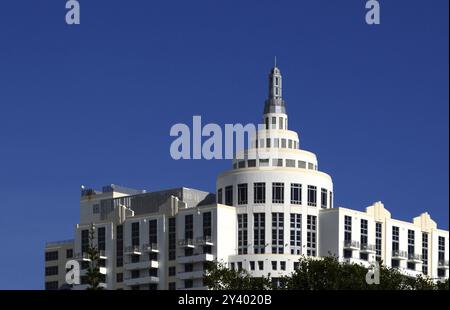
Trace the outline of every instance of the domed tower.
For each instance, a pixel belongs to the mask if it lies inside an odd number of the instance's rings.
[[[300,149],[300,141],[297,133],[288,129],[288,118],[282,94],[283,86],[281,71],[275,64],[269,75],[269,86],[268,97],[265,103],[263,117],[263,129],[259,129],[241,159],[233,160],[233,168],[218,175],[216,186],[218,203],[236,207],[237,219],[237,236],[235,253],[229,257],[229,263],[236,268],[244,268],[255,276],[271,274],[274,278],[291,273],[301,255],[318,256],[319,244],[318,216],[320,208],[333,208],[333,185],[331,177],[327,174],[318,170],[318,163],[315,153]]]

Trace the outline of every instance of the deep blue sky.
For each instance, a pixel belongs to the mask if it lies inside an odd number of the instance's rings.
[[[169,129],[176,122],[191,122],[193,115],[202,115],[204,122],[227,123],[259,123],[267,90],[267,76],[276,55],[284,77],[284,94],[290,119],[290,128],[300,133],[301,148],[317,153],[320,169],[333,175],[336,205],[362,210],[374,201],[382,200],[395,218],[410,220],[426,209],[441,228],[448,229],[449,196],[448,91],[448,0],[422,1],[381,1],[381,26],[365,25],[365,0],[254,1],[246,0],[198,1],[81,0],[81,26],[65,25],[65,0],[3,0],[0,6],[0,194],[1,198],[0,229],[0,289],[43,289],[44,241],[72,238],[78,218],[79,190],[81,184],[98,188],[109,183],[151,190],[182,186],[214,191],[216,174],[230,167],[229,161],[173,161],[169,155]]]

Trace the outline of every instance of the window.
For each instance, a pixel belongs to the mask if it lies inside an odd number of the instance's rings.
[[[272,166],[277,167],[282,167],[283,165],[283,159],[273,159],[272,162]]]
[[[248,222],[248,215],[246,214],[238,214],[238,254],[247,254],[248,242],[247,226]]]
[[[223,202],[222,197],[223,195],[221,187],[219,190],[218,188],[217,195],[217,203],[222,204]]]
[[[316,186],[308,185],[308,206],[316,206],[317,202],[317,188]]]
[[[87,251],[89,247],[89,230],[86,229],[81,231],[81,249],[82,253],[87,252]]]
[[[173,266],[171,267],[169,267],[169,277],[173,277],[177,275],[177,267]]]
[[[408,258],[414,258],[415,252],[415,231],[409,229],[408,232]],[[413,270],[415,270],[415,263],[413,262],[408,262],[407,264],[407,268]]]
[[[327,203],[328,193],[327,189],[322,188],[321,191],[321,208],[327,208]]]
[[[185,266],[184,270],[185,268],[184,272],[192,272],[193,270],[193,263],[187,263],[183,266]]]
[[[272,213],[272,253],[277,254],[283,254],[284,252],[284,213]]]
[[[254,183],[254,203],[256,204],[265,203],[265,183]]]
[[[350,216],[345,216],[344,219],[344,239],[345,243],[351,242],[352,240],[352,217]]]
[[[66,258],[73,258],[73,249],[67,249],[66,252]]]
[[[238,162],[238,168],[245,168],[245,162],[246,164],[245,160],[241,160],[239,161]]]
[[[248,186],[245,182],[245,184],[238,184],[238,204],[240,205],[247,204],[248,202]]]
[[[284,183],[272,183],[272,203],[284,203]]]
[[[235,270],[235,263],[233,262],[231,263],[230,264],[230,268],[231,270]]]
[[[295,160],[290,159],[286,159],[286,167],[296,168],[295,167],[295,162],[296,164]]]
[[[262,167],[268,167],[269,165],[269,159],[259,159],[259,166]]]
[[[292,149],[292,141],[290,138],[288,141],[288,148]]]
[[[191,214],[187,215],[185,215],[185,239],[188,240],[192,240],[193,238],[193,215]]]
[[[193,280],[191,279],[186,279],[188,280],[184,280],[185,288],[192,288],[193,286]]]
[[[50,276],[59,274],[58,273],[58,266],[53,266],[49,267],[46,267],[45,270],[45,276]]]
[[[212,235],[212,213],[210,212],[204,212],[203,215],[203,237],[206,239],[210,239]]]
[[[392,249],[393,255],[397,252],[399,251],[399,227],[395,226],[392,226]]]
[[[280,264],[280,269],[283,271],[287,270],[286,269],[286,262],[285,261],[281,261]]]
[[[423,261],[422,266],[422,270],[423,274],[427,275],[428,273],[428,233],[424,232],[422,234],[422,259]]]
[[[169,282],[168,285],[168,290],[176,290],[176,282]]]
[[[168,254],[169,260],[175,260],[176,258],[176,219],[175,217],[171,217],[168,221]]]
[[[237,262],[237,269],[238,271],[242,271],[243,267],[242,266],[242,262]]]
[[[351,258],[352,256],[352,251],[347,249],[344,249],[343,254],[344,258]]]
[[[116,276],[116,282],[118,283],[122,283],[123,281],[123,273],[117,273]]]
[[[116,230],[117,230],[116,235],[116,266],[118,267],[122,267],[123,265],[123,226],[121,225],[117,225]]]
[[[258,269],[262,271],[263,269],[264,271],[264,261],[258,261]]]
[[[46,252],[45,255],[45,261],[51,261],[58,260],[58,251],[52,251],[50,252]]]
[[[283,125],[284,121],[282,117],[279,117],[279,129],[283,129]]]
[[[225,205],[233,206],[233,187],[231,186],[227,186],[225,189]]]
[[[131,257],[131,263],[138,263],[140,260],[140,255],[134,254],[132,254]]]
[[[249,265],[250,263],[250,270],[253,270],[251,271],[255,270],[255,262],[254,261],[250,261]]]
[[[333,194],[331,190],[329,193],[329,208],[333,208]]]
[[[300,214],[291,213],[290,216],[290,244],[291,254],[294,255],[301,255],[301,221],[302,215]]]
[[[279,148],[280,146],[279,140],[280,142],[279,138],[274,138],[274,148]]]
[[[368,221],[365,219],[361,219],[360,226],[360,242],[361,246],[367,246],[368,242]]]
[[[254,253],[257,254],[264,254],[265,252],[265,213],[254,213]]]
[[[314,170],[314,166],[313,163],[308,163],[308,169],[310,170]]]
[[[277,270],[277,261],[271,261],[272,266],[272,270]]]
[[[269,148],[271,147],[271,139],[270,138],[266,138],[266,147]]]
[[[97,214],[100,213],[100,205],[98,204],[94,204],[93,207],[93,214]]]
[[[382,256],[381,248],[382,250],[382,223],[378,222],[376,222],[376,228],[375,243],[376,257],[376,261],[381,261]]]
[[[140,241],[139,230],[140,232],[139,226],[139,222],[136,222],[132,223],[131,237],[132,245],[133,246],[138,246],[140,245]]]
[[[265,128],[266,130],[269,129],[269,118],[266,117],[265,120]]]
[[[247,166],[250,168],[251,167],[256,167],[256,160],[252,159],[249,159],[247,162]]]
[[[307,255],[310,256],[316,256],[316,252],[317,246],[316,241],[317,243],[317,229],[316,225],[317,217],[312,215],[307,215]]]
[[[281,139],[281,148],[286,148],[286,139]]]
[[[395,259],[392,259],[391,262],[391,266],[392,268],[396,268],[400,267],[400,265],[399,260]]]
[[[272,117],[271,120],[272,118],[272,129],[276,129],[276,117]]]
[[[302,185],[297,183],[291,183],[291,204],[301,204],[302,202]]]
[[[57,290],[59,287],[58,281],[47,281],[49,282],[45,282],[45,290]]]
[[[438,239],[438,259],[439,263],[443,263],[441,262],[445,261],[445,237],[439,236]]]
[[[98,250],[103,251],[105,250],[106,246],[106,231],[105,227],[99,227],[97,232],[98,236],[97,235],[98,246]]]
[[[260,139],[260,148],[264,148],[265,146],[265,139]]]
[[[154,244],[156,247],[157,241],[157,220],[155,219],[151,220],[149,220],[149,243],[152,248]]]
[[[298,168],[302,168],[305,169],[306,167],[306,162],[304,161],[298,161]]]

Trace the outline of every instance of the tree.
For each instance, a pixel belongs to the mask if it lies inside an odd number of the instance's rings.
[[[103,276],[100,272],[99,263],[100,255],[98,250],[94,243],[95,233],[95,228],[93,224],[92,224],[89,231],[89,246],[87,250],[88,257],[89,261],[89,266],[87,270],[87,276],[88,290],[101,290],[104,288],[98,285],[103,281]]]
[[[228,290],[277,289],[300,290],[426,290],[449,289],[449,280],[434,283],[429,277],[420,276],[416,277],[410,277],[403,274],[397,269],[384,266],[381,261],[379,270],[380,280],[380,284],[368,284],[366,281],[366,275],[369,270],[360,264],[352,263],[341,263],[334,255],[321,258],[302,257],[299,261],[295,271],[290,275],[281,278],[281,286],[274,286],[271,281],[270,274],[266,277],[260,278],[252,278],[248,272],[244,270],[237,271],[227,268],[224,263],[211,263],[204,277],[204,283],[211,289]]]
[[[211,262],[208,263],[206,272],[203,279],[206,286],[212,290],[264,290],[271,289],[272,285],[270,277],[270,274],[266,277],[259,278],[253,277],[244,269],[238,270],[227,268],[223,262]]]

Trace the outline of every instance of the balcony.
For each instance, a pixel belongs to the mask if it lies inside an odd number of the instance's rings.
[[[375,245],[371,244],[361,244],[360,251],[361,253],[374,254],[376,253],[376,249]]]
[[[124,281],[125,285],[130,286],[138,285],[151,284],[158,284],[159,282],[159,277],[152,276],[148,275],[145,275],[145,276],[134,278],[129,277],[124,279]]]
[[[125,248],[124,254],[127,255],[141,255],[142,253],[142,252],[139,246],[129,246]]]
[[[100,250],[99,253],[99,258],[104,260],[108,259],[107,258],[106,254],[104,250]]]
[[[352,240],[350,241],[344,241],[344,249],[351,250],[358,250],[360,249],[360,245],[359,241]]]
[[[182,239],[178,241],[178,245],[181,247],[188,248],[195,248],[194,240],[192,239]]]
[[[447,260],[439,260],[438,263],[438,268],[443,269],[449,269],[449,261]]]
[[[213,246],[214,244],[212,240],[211,236],[206,236],[202,237],[196,239],[196,244],[198,245],[202,245]]]
[[[108,274],[107,273],[107,268],[105,267],[99,267],[99,272],[104,275]],[[87,270],[88,270],[87,268],[85,269],[80,270],[80,276],[86,276],[87,274]]]
[[[392,259],[402,260],[406,260],[408,257],[408,253],[406,251],[400,250],[395,250],[393,251],[392,252]]]
[[[192,270],[194,271],[186,272],[181,272],[177,274],[177,278],[182,280],[191,279],[199,279],[203,278],[204,272],[204,270]]]
[[[90,262],[89,256],[87,252],[83,252],[85,253],[77,253],[74,255],[74,259],[76,260]]]
[[[214,258],[213,254],[194,254],[196,255],[188,256],[180,256],[177,258],[177,262],[183,264],[188,263],[192,263],[209,261],[213,261],[214,259]]]
[[[158,247],[156,243],[153,243],[149,244],[144,244],[143,248],[145,252],[159,253],[159,251]]]
[[[146,261],[141,261],[133,263],[131,262],[125,263],[124,266],[125,270],[147,269],[152,268],[159,268],[159,264],[158,261],[154,260],[144,260]]]
[[[414,254],[410,253],[408,255],[408,262],[413,263],[422,263],[422,255],[418,254]]]

